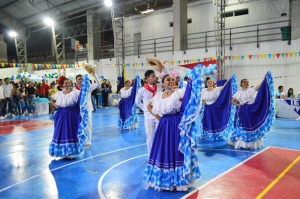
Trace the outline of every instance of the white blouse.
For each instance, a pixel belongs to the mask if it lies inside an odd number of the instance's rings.
[[[130,97],[132,91],[132,87],[128,88],[127,90],[124,88],[123,87],[120,91],[120,94],[121,98],[126,98]]]
[[[52,98],[52,99],[56,101],[55,104],[60,107],[64,107],[75,106],[78,100],[79,94],[78,92],[73,91],[67,94],[63,94],[63,91],[60,91],[56,93]]]
[[[185,91],[185,89],[177,89],[172,95],[166,98],[162,99],[163,92],[157,93],[153,99],[151,100],[153,108],[152,109],[152,113],[156,114],[162,117],[162,116],[166,114],[170,114],[175,113],[180,111],[181,103],[180,99],[182,99],[184,95]]]
[[[221,90],[222,87],[218,87],[216,88],[215,88],[211,91],[207,91],[207,88],[203,88],[202,93],[202,100],[204,100],[207,105],[213,104],[217,99],[220,94]]]
[[[244,91],[239,91],[233,95],[233,99],[235,99],[242,105],[246,104],[248,101],[248,104],[253,104],[257,95],[257,90],[256,92],[255,88],[250,88],[252,89],[248,89]]]

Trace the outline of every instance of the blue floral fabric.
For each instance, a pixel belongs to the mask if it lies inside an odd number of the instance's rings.
[[[242,105],[238,110],[236,114],[236,118],[234,131],[230,137],[230,141],[234,144],[237,140],[241,140],[244,142],[255,142],[261,139],[266,137],[267,132],[269,132],[273,124],[275,117],[275,111],[274,88],[274,83],[273,78],[271,72],[268,72],[265,77],[264,81],[262,83],[255,99],[254,103],[250,105],[246,104]]]
[[[201,70],[203,66],[199,64],[193,70],[190,77],[187,87],[185,95],[182,101],[181,111],[182,117],[179,126],[181,139],[179,144],[178,149],[184,156],[184,162],[182,170],[182,174],[184,179],[190,187],[195,181],[200,179],[201,175],[198,159],[196,142],[198,131],[196,121],[200,113],[201,107],[201,97],[202,85]]]
[[[54,133],[52,141],[49,147],[49,152],[50,156],[58,158],[76,158],[82,155],[86,146],[87,136],[88,113],[87,106],[87,94],[90,85],[88,76],[86,74],[83,79],[83,82],[78,101],[76,105],[71,107],[62,108],[60,107],[57,111],[54,117]]]
[[[131,96],[127,98],[122,98],[119,103],[119,109],[120,113],[118,119],[118,125],[120,129],[130,129],[137,128],[138,123],[137,118],[136,107],[135,98],[138,92],[138,91],[141,87],[141,80],[139,75],[136,75],[132,91]]]
[[[232,96],[237,92],[237,88],[236,77],[234,74],[228,81],[222,90],[218,98],[214,103],[209,105],[203,104],[200,114],[200,138],[205,139],[212,141],[221,140],[228,140],[231,132],[233,131],[236,108],[231,102],[232,100]]]

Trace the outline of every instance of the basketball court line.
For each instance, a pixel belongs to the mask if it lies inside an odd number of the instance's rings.
[[[137,156],[123,161],[118,163],[111,167],[103,173],[99,180],[98,185],[98,192],[101,199],[106,199],[106,198],[102,190],[102,187],[103,181],[106,175],[112,170],[116,167],[122,164],[131,160],[146,156],[149,154],[145,154],[143,155]]]
[[[251,153],[255,154],[259,152],[248,151],[244,150],[228,149],[220,149],[222,148],[218,149],[204,148],[197,148],[197,151],[204,150],[218,150],[233,151],[242,152]]]
[[[297,158],[287,167],[286,168],[286,169],[279,174],[276,179],[271,182],[256,198],[254,199],[260,199],[275,185],[289,170],[300,160],[300,156],[297,157],[299,158]]]
[[[196,192],[200,191],[200,189],[204,188],[206,186],[215,181],[226,174],[230,172],[236,168],[240,166],[246,162],[247,161],[251,159],[260,154],[266,150],[270,148],[271,147],[266,147],[266,148],[258,152],[252,156],[241,162],[228,170],[213,178],[207,182],[202,185],[198,186],[200,187],[195,187],[195,190],[182,197],[181,199],[184,199],[190,196]]]
[[[6,187],[0,190],[0,193],[11,188],[23,183],[29,181],[33,179],[41,176],[48,173],[50,170],[50,172],[61,169],[65,167],[67,167],[71,165],[76,164],[80,162],[82,162],[86,160],[93,159],[93,158],[109,154],[117,152],[124,150],[141,146],[145,145],[147,144],[139,144],[141,145],[136,145],[120,149],[104,153],[89,157],[89,158],[82,159],[65,165],[49,170],[46,171],[41,173],[25,179],[20,181],[16,183]]]

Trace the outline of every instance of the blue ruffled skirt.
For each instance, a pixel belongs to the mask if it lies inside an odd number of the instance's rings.
[[[228,140],[231,132],[232,132],[234,125],[234,119],[236,110],[235,106],[231,104],[232,96],[237,90],[236,80],[236,76],[234,74],[232,77],[224,87],[217,99],[213,104],[208,105],[204,104],[200,112],[200,118],[202,118],[200,125],[200,134],[201,138],[206,139],[211,141],[224,140]]]
[[[229,143],[237,148],[246,148],[255,149],[263,147],[263,139],[266,138],[266,134],[270,131],[275,117],[274,108],[275,104],[274,97],[274,82],[272,76],[269,71],[261,85],[253,104],[245,104],[240,107],[236,113],[235,120],[235,126],[233,131],[230,137]]]
[[[135,101],[136,95],[138,91],[141,86],[141,82],[140,77],[138,74],[135,79],[134,84],[132,89],[131,94],[128,98],[122,98],[120,101],[118,106],[119,110],[118,127],[122,130],[128,130],[138,128],[138,123],[137,119],[136,106]]]
[[[181,119],[181,114],[177,113],[173,114],[164,115],[161,119],[158,125],[155,135],[150,155],[146,169],[144,173],[144,181],[150,186],[157,190],[177,190],[181,191],[186,189],[187,191],[188,185],[183,176],[183,172],[184,156],[178,149],[181,137],[180,135],[180,131],[178,127]]]
[[[73,158],[78,157],[76,156],[80,155],[78,151],[78,139],[77,135],[79,123],[80,123],[81,119],[79,111],[79,106],[77,105],[73,107],[59,108],[56,113],[54,119],[54,133],[52,141],[49,148],[49,152],[50,156],[58,157]]]

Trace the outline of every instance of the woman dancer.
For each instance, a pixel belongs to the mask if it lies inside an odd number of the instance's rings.
[[[138,124],[137,117],[135,100],[138,89],[141,87],[140,82],[140,78],[138,74],[136,77],[136,82],[135,80],[132,88],[129,80],[128,79],[125,83],[125,87],[120,90],[120,93],[121,99],[118,106],[119,108],[120,113],[119,114],[118,125],[120,129],[129,129],[127,130],[138,128]]]
[[[234,120],[234,116],[236,111],[236,107],[231,104],[232,96],[237,90],[236,80],[236,76],[234,74],[231,79],[227,81],[225,85],[220,87],[214,88],[214,82],[211,78],[207,80],[207,88],[202,89],[202,98],[203,106],[201,110],[200,116],[201,120],[200,125],[200,132],[201,138],[206,139],[211,141],[222,140],[228,140],[229,134],[233,129]]]
[[[51,104],[57,109],[57,111],[54,117],[54,133],[52,141],[49,147],[49,152],[50,156],[58,158],[76,158],[83,154],[85,148],[87,137],[87,122],[88,118],[87,103],[87,92],[89,88],[89,80],[86,74],[84,79],[82,87],[79,96],[77,91],[72,91],[71,87],[70,80],[63,76],[59,77],[58,84],[64,89],[58,92],[53,96],[51,100]]]
[[[241,80],[241,84],[240,85],[243,89],[243,91],[239,91],[233,95],[232,103],[239,108],[237,109],[235,125],[232,135],[230,137],[229,144],[234,145],[236,149],[241,148],[246,148],[255,149],[263,147],[263,138],[265,138],[267,132],[271,129],[273,121],[275,117],[274,110],[274,84],[271,72],[267,72],[267,73],[263,81],[257,86],[249,89],[249,81],[246,79]]]
[[[165,75],[162,80],[162,84],[164,88],[164,92],[157,93],[148,105],[148,109],[153,116],[157,118],[159,122],[155,135],[148,163],[144,173],[144,180],[147,184],[149,186],[159,191],[164,190],[170,190],[185,191],[192,185],[194,181],[200,179],[200,170],[198,166],[198,158],[196,153],[195,142],[196,126],[195,121],[200,111],[201,101],[201,84],[200,69],[201,65],[198,65],[193,71],[186,90],[184,89],[180,89],[174,90],[174,79],[169,75]]]

